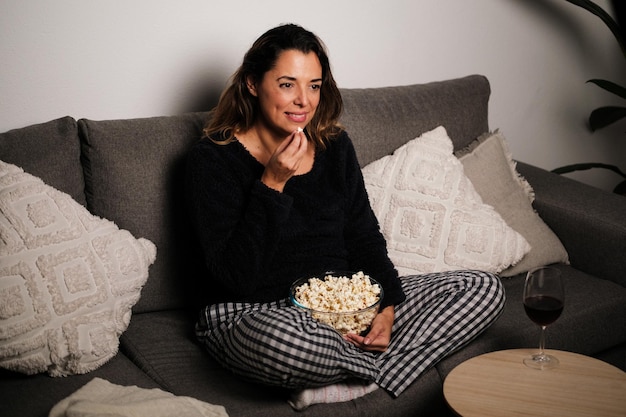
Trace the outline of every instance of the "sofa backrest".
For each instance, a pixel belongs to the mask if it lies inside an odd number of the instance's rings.
[[[190,145],[201,137],[201,131],[207,115],[203,112],[178,116],[99,121],[80,119],[78,123],[81,138],[82,158],[84,169],[87,206],[93,214],[113,221],[121,228],[127,229],[135,236],[150,239],[157,246],[157,259],[151,267],[148,281],[142,290],[141,297],[133,311],[139,312],[168,309],[190,306],[196,279],[201,275],[200,256],[195,253],[184,204],[184,175],[185,155]]]
[[[5,133],[0,135],[0,159],[18,165],[86,205],[93,214],[114,221],[119,227],[129,230],[134,236],[147,238],[157,245],[157,260],[150,268],[150,276],[134,312],[140,312],[189,307],[194,307],[198,288],[204,274],[201,258],[196,251],[184,207],[183,190],[183,175],[185,154],[190,145],[199,138],[207,116],[206,112],[178,116],[100,121],[66,118]],[[407,141],[440,125],[444,125],[458,150],[489,129],[487,108],[490,90],[486,77],[476,75],[457,79],[418,85],[362,89],[342,89],[345,109],[341,120],[353,141],[362,166],[392,152]]]
[[[71,117],[67,116],[58,119],[13,130],[0,134],[0,160],[21,167],[24,171],[41,178],[48,184],[68,194],[81,204],[85,205],[83,170],[80,161],[80,143],[76,121]]]
[[[390,153],[408,141],[438,126],[444,126],[453,142],[455,151],[462,148],[488,130],[488,103],[490,95],[490,86],[487,79],[480,75],[473,75],[462,78],[414,85],[363,89],[342,89],[345,110],[341,120],[354,143],[360,162],[362,166]]]

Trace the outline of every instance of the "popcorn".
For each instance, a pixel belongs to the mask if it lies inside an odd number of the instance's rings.
[[[312,317],[333,327],[341,334],[353,333],[360,334],[366,330],[377,313],[378,308],[377,304],[381,297],[381,289],[378,284],[372,283],[369,276],[360,271],[350,277],[327,275],[323,279],[311,278],[302,284],[295,287],[293,295],[296,301],[303,306],[313,310]],[[354,312],[372,307],[372,308],[356,313]]]
[[[303,132],[303,128],[302,127],[298,127],[297,130],[297,132]]]

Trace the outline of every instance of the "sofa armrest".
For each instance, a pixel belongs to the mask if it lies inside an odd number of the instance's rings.
[[[572,266],[580,270],[602,278],[608,279],[626,287],[626,198],[617,194],[613,194],[531,165],[519,162],[516,167],[532,186],[536,195],[534,206],[540,216],[557,235],[568,252]]]

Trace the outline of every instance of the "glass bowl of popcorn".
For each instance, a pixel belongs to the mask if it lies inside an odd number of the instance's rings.
[[[366,332],[377,314],[383,295],[383,289],[377,281],[361,271],[353,272],[334,271],[325,273],[315,277],[301,278],[292,284],[290,294],[290,299],[293,305],[310,313],[313,318],[332,327],[338,332],[343,335],[350,333],[359,334]]]

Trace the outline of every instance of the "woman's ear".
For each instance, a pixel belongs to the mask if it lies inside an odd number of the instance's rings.
[[[256,97],[257,95],[256,84],[252,78],[251,77],[247,77],[246,81],[246,85],[250,94]]]

